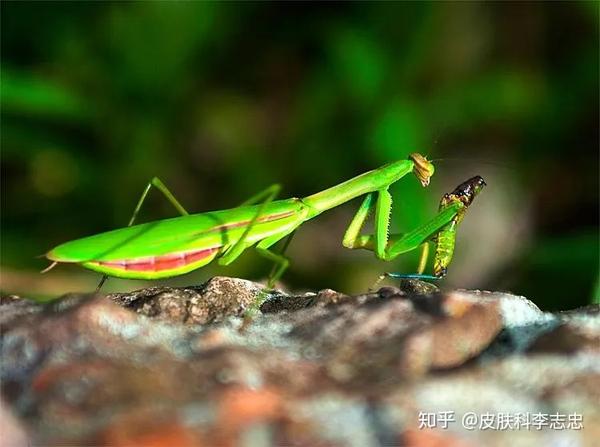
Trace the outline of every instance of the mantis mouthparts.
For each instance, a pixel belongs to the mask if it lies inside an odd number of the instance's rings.
[[[434,174],[434,168],[433,164],[426,159],[426,157],[418,153],[411,153],[408,158],[413,161],[414,165],[413,172],[420,182],[424,188],[429,185],[431,176]]]

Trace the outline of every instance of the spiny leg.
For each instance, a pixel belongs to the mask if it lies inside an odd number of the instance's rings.
[[[139,200],[127,225],[128,227],[133,225],[137,218],[139,212],[152,186],[158,189],[175,208],[181,215],[187,215],[189,214],[174,196],[162,181],[157,177],[153,177],[144,189],[144,190]],[[103,275],[97,287],[96,291],[98,292],[108,278],[108,275]]]
[[[376,256],[380,259],[384,259],[389,237],[388,231],[391,211],[391,196],[387,189],[378,190],[376,199],[374,193],[368,193],[347,229],[343,239],[343,245],[348,248],[352,249],[363,248],[374,251]],[[375,208],[375,235],[361,235],[360,233],[370,213]]]
[[[423,273],[426,267],[429,255],[430,249],[429,242],[424,242],[421,246],[421,253],[419,258],[419,262],[416,274],[400,274],[396,273],[388,272],[383,273],[376,281],[370,289],[371,290],[375,289],[380,282],[387,277],[390,277],[400,279],[410,279],[433,280],[437,280],[441,278],[433,275],[428,275]]]
[[[429,249],[427,241],[433,236],[457,214],[454,208],[440,213],[429,222],[406,234],[394,234],[388,237],[389,219],[391,212],[391,198],[387,190],[380,190],[376,201],[373,193],[367,195],[346,231],[343,242],[344,246],[354,249],[367,249],[373,251],[377,258],[384,260],[393,260],[400,254],[421,247],[421,255],[417,274],[412,274],[411,277],[418,277],[422,279],[433,279],[432,275],[422,275],[426,265]],[[360,234],[370,212],[375,207],[375,234],[367,235]],[[385,277],[383,274],[376,283]]]
[[[385,272],[379,277],[371,288],[371,290],[375,289],[381,281],[387,277],[397,279],[414,279],[426,281],[436,281],[442,279],[445,275],[436,276],[423,273],[426,267],[430,249],[429,242],[424,242],[421,246],[421,253],[417,273],[412,274],[403,273]],[[434,235],[431,239],[435,239]]]
[[[423,273],[426,267],[429,255],[430,249],[429,242],[424,242],[421,246],[421,253],[419,258],[419,262],[416,274],[401,274],[389,272],[384,272],[375,282],[370,288],[369,290],[374,290],[379,284],[383,280],[387,277],[398,279],[408,279],[431,280],[438,280],[442,278],[440,277]]]
[[[404,234],[395,234],[389,235],[388,231],[391,213],[391,197],[388,191],[384,189],[379,191],[376,202],[373,193],[368,194],[361,205],[350,224],[344,236],[343,245],[348,248],[355,249],[367,249],[375,252],[376,257],[383,260],[390,260],[390,249],[398,250],[400,240],[406,235]],[[376,211],[375,216],[375,234],[367,235],[360,234],[360,233],[373,207]],[[429,251],[429,247],[425,242],[421,244],[421,254],[418,269],[419,274],[424,271],[427,262]],[[412,247],[404,251],[412,250],[417,247]],[[394,254],[392,259],[401,253]]]
[[[440,201],[439,212],[437,216],[432,221],[413,232],[413,237],[419,237],[419,231],[423,230],[420,235],[431,233],[430,239],[435,237],[436,249],[433,268],[435,278],[443,278],[446,274],[447,268],[452,259],[454,251],[456,239],[456,234],[458,226],[464,217],[466,211],[476,197],[486,184],[484,180],[479,176],[475,176],[460,184],[450,193],[444,195]],[[391,247],[388,254],[391,259],[403,252],[404,249],[399,242],[397,247]],[[450,215],[452,216],[447,223],[436,229],[431,229],[445,220],[441,218],[445,215]],[[410,247],[410,235],[407,235],[407,240],[403,241]],[[421,279],[432,279],[429,275],[423,276],[422,274]],[[401,277],[401,275],[395,275],[396,278]]]
[[[399,241],[391,244],[386,254],[389,260],[393,259],[400,254],[416,248],[416,244],[423,243],[431,239],[435,239],[436,247],[434,262],[434,275],[423,275],[421,271],[418,275],[392,274],[386,276],[403,279],[425,279],[429,280],[440,279],[446,275],[447,268],[452,259],[455,245],[457,228],[474,199],[486,184],[480,176],[476,176],[458,185],[451,193],[444,195],[440,202],[438,215],[428,222],[402,237]]]
[[[385,259],[387,246],[389,241],[388,231],[391,212],[391,196],[387,190],[378,191],[378,196],[376,201],[374,193],[370,193],[366,196],[347,229],[343,239],[343,245],[348,248],[353,249],[367,249],[375,252],[375,255],[380,259]],[[361,235],[360,233],[373,208],[376,208],[375,221],[375,235]],[[422,244],[422,250],[417,273],[422,274],[426,265],[429,250],[428,243]],[[371,288],[372,289],[385,277],[384,273],[375,283]],[[391,235],[392,240],[402,237],[402,234]]]
[[[460,203],[458,203],[440,212],[433,218],[424,224],[409,232],[404,234],[394,234],[390,236],[390,241],[385,251],[384,260],[391,261],[401,254],[420,248],[422,249],[418,273],[414,274],[408,274],[386,273],[380,276],[371,289],[375,288],[385,277],[391,277],[403,279],[437,280],[441,276],[428,275],[422,273],[426,263],[426,257],[428,254],[428,242],[440,232],[457,214],[465,206]],[[363,248],[372,250],[374,235],[367,235],[358,239],[355,248]]]

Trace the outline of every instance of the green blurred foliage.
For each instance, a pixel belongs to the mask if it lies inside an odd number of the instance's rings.
[[[395,229],[416,227],[435,211],[440,194],[477,172],[461,168],[464,160],[486,160],[509,166],[508,175],[487,179],[489,185],[522,210],[510,216],[485,193],[500,218],[516,248],[507,261],[491,250],[483,255],[499,261],[478,276],[478,264],[468,258],[451,275],[473,272],[474,278],[461,286],[508,289],[525,294],[546,308],[569,308],[588,302],[598,291],[598,2],[565,3],[385,2],[307,4],[303,3],[132,2],[120,3],[2,2],[1,130],[2,158],[2,265],[35,275],[45,264],[34,257],[65,240],[124,226],[144,185],[154,174],[162,178],[190,211],[230,208],[274,181],[283,183],[285,196],[304,196],[417,150],[434,157],[455,159],[436,165],[441,184],[428,191],[408,179],[392,187],[395,203],[393,219]],[[293,264],[285,279],[289,286],[357,291],[383,270],[413,270],[415,258],[412,254],[389,265],[374,262],[369,254],[345,252],[339,243],[354,208],[350,205],[302,228],[290,250]],[[198,283],[214,273],[259,278],[269,267],[257,258],[247,254],[227,270],[213,266],[179,280]],[[156,219],[174,214],[158,193],[150,198],[141,218]],[[526,238],[510,227],[519,214],[525,216]],[[469,241],[469,234],[461,234],[461,245],[485,249],[485,240]],[[473,206],[472,225],[485,225]],[[484,239],[492,241],[499,236],[490,228]],[[460,173],[444,181],[444,171]]]

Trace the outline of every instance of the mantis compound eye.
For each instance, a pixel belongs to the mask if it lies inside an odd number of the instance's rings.
[[[421,183],[423,187],[429,186],[430,179],[434,172],[434,168],[433,164],[426,159],[426,157],[418,153],[413,153],[409,155],[409,159],[413,161],[414,165],[413,171],[416,176]]]

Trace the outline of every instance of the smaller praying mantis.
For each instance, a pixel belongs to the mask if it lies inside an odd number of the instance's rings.
[[[238,258],[244,250],[255,245],[258,253],[275,263],[266,287],[271,288],[289,266],[289,259],[269,248],[284,238],[289,237],[305,222],[328,210],[360,196],[366,195],[343,238],[343,245],[348,248],[372,250],[378,259],[391,261],[401,254],[423,247],[417,275],[388,274],[394,277],[429,279],[438,279],[444,276],[453,255],[456,229],[469,205],[485,184],[481,177],[476,176],[460,185],[452,193],[444,195],[437,216],[408,233],[388,235],[392,200],[388,188],[411,171],[425,188],[435,170],[433,164],[420,154],[414,153],[407,159],[393,162],[308,197],[274,200],[281,188],[276,183],[235,208],[190,215],[156,176],[148,183],[139,200],[127,227],[68,242],[54,248],[45,255],[53,262],[44,272],[49,270],[58,263],[73,263],[104,274],[117,277],[148,280],[177,276],[199,268],[216,259],[222,265],[228,265]],[[156,187],[180,213],[180,217],[133,225],[151,186]],[[433,275],[423,274],[426,264],[429,240],[437,244]],[[371,210],[375,212],[374,234],[360,234]]]

